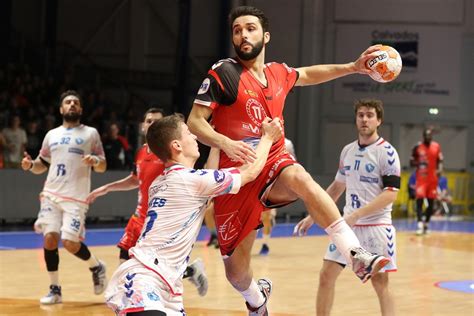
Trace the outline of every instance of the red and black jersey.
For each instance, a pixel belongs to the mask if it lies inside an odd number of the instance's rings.
[[[135,164],[134,168],[133,173],[139,180],[139,188],[138,197],[137,208],[135,212],[135,216],[139,217],[143,221],[146,217],[148,206],[148,190],[151,184],[155,179],[159,175],[163,172],[165,168],[163,162],[155,155],[151,152],[146,144],[139,150],[136,155]]]
[[[418,143],[412,150],[412,155],[411,160],[415,162],[417,167],[416,171],[417,183],[420,181],[432,181],[437,183],[437,171],[439,163],[443,161],[443,156],[440,145],[436,141],[432,141],[427,145],[423,142]]]
[[[209,107],[213,110],[212,121],[216,131],[234,140],[241,140],[251,144],[256,147],[261,136],[262,121],[267,117],[274,118],[279,117],[283,122],[283,111],[286,97],[295,84],[298,78],[298,72],[285,64],[269,63],[264,65],[264,73],[267,80],[266,86],[256,79],[251,72],[236,60],[230,58],[220,61],[212,66],[202,84],[195,99],[195,103]],[[278,143],[274,144],[270,152],[269,161],[285,149],[284,142],[284,136]],[[224,168],[237,165],[231,160],[221,151],[220,167]]]

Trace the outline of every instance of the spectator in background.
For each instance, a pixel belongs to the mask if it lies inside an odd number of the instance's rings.
[[[448,186],[448,180],[445,175],[441,172],[439,175],[439,178],[437,192],[438,194],[435,205],[435,214],[440,215],[444,214],[445,215],[449,215],[450,213],[451,205],[452,201],[452,197],[449,191]]]
[[[6,141],[2,133],[2,131],[0,131],[0,169],[3,169],[4,167],[4,151],[6,147]]]
[[[416,167],[416,191],[417,213],[417,218],[418,224],[416,234],[418,235],[427,234],[429,230],[429,223],[433,210],[433,202],[437,197],[438,175],[442,170],[443,155],[439,143],[432,141],[432,130],[428,128],[423,131],[423,141],[418,143],[413,149],[410,164],[414,167]],[[428,200],[428,206],[425,211],[425,217],[423,220],[423,202],[425,198]]]
[[[26,152],[33,157],[39,156],[38,155],[42,145],[42,140],[45,136],[40,132],[39,128],[38,123],[36,120],[32,120],[27,123],[27,126],[26,131],[27,135]]]
[[[113,123],[109,126],[107,133],[106,138],[103,143],[107,164],[109,170],[120,170],[125,169],[126,163],[126,156],[130,155],[128,141],[124,137],[119,135],[119,128],[117,124]]]
[[[20,126],[21,122],[19,115],[13,115],[10,120],[10,124],[9,127],[3,130],[3,134],[6,141],[6,145],[4,153],[4,162],[5,168],[20,168],[21,161],[23,157],[23,153],[27,142],[27,136],[25,130]]]

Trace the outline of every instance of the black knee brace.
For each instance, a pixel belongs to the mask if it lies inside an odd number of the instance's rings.
[[[81,259],[85,261],[89,260],[91,256],[91,254],[88,248],[85,244],[81,242],[81,245],[79,250],[74,255]]]

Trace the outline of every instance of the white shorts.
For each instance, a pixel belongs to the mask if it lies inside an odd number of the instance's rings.
[[[391,262],[379,271],[382,272],[392,272],[397,271],[396,256],[396,231],[394,226],[390,225],[375,225],[371,226],[357,226],[351,227],[358,238],[363,248],[372,253],[384,256],[391,259]],[[333,261],[345,266],[347,262],[344,257],[336,248],[335,244],[330,243],[323,260]]]
[[[134,258],[131,258],[119,266],[119,267],[114,273],[106,289],[105,294],[106,304],[118,315],[125,315],[126,313],[151,310],[156,310],[165,312],[167,316],[182,316],[186,315],[184,308],[182,295],[172,295],[167,285],[158,277],[156,273],[147,268]]]
[[[72,201],[54,201],[45,196],[41,196],[41,207],[36,221],[34,225],[35,231],[44,235],[48,233],[55,232],[61,235],[61,239],[72,240],[70,241],[78,242],[85,238],[85,220],[88,206],[84,204]]]

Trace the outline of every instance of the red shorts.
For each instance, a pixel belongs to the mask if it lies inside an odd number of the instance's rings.
[[[258,177],[254,181],[243,186],[237,194],[228,194],[216,197],[214,201],[215,214],[214,214],[220,250],[223,256],[230,256],[234,250],[247,235],[252,231],[261,227],[261,213],[266,207],[263,203],[267,201],[261,201],[266,189],[270,187],[284,168],[297,163],[291,155],[287,154],[282,154],[272,161],[267,163]],[[289,203],[294,201],[288,201]]]
[[[416,186],[416,199],[428,198],[429,199],[436,199],[438,195],[437,192],[438,183],[437,179],[431,179],[429,180],[425,179],[421,180],[417,179]]]
[[[123,235],[117,245],[120,248],[127,251],[136,244],[137,241],[140,236],[141,231],[144,224],[144,220],[142,220],[138,217],[134,215],[132,215],[128,222]]]

